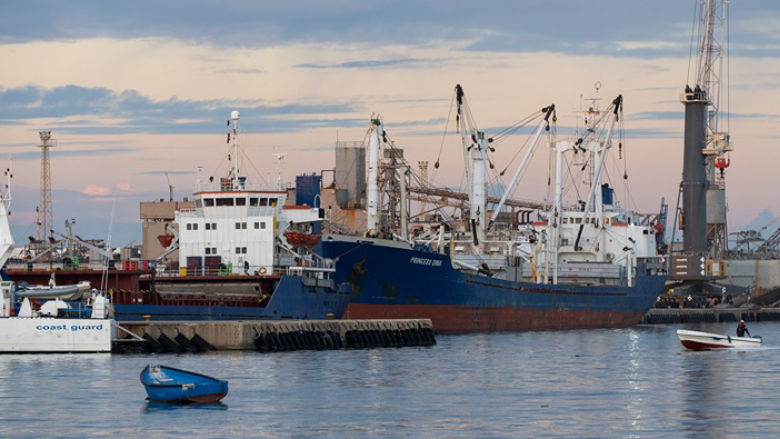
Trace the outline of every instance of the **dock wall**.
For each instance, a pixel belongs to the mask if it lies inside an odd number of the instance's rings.
[[[705,308],[701,309],[695,308],[684,308],[680,309],[672,308],[667,308],[663,309],[651,309],[645,316],[642,323],[651,324],[682,323],[713,322],[736,322],[740,320],[751,321],[780,321],[780,308]]]
[[[279,321],[164,321],[120,322],[120,326],[128,331],[141,337],[159,342],[168,351],[176,349],[176,345],[172,345],[168,342],[180,340],[179,347],[184,352],[187,348],[185,338],[190,341],[198,337],[217,350],[264,350],[264,346],[271,350],[322,349],[418,346],[435,344],[432,321],[428,319],[395,319],[393,320],[301,320]],[[120,338],[130,338],[129,334],[118,331]]]

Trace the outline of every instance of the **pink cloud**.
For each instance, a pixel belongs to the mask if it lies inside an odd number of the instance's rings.
[[[90,184],[84,188],[82,192],[83,194],[95,196],[96,195],[101,196],[110,194],[110,190],[106,187]]]
[[[133,190],[133,187],[128,183],[117,183],[116,186],[118,190],[124,192],[128,192]]]

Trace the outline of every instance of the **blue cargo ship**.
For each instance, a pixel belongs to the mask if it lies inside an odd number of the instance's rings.
[[[489,171],[498,159],[494,153],[506,134],[489,135],[477,129],[459,84],[453,98],[457,107],[456,126],[461,138],[468,192],[452,205],[461,215],[440,208],[455,191],[426,187],[416,188],[416,193],[428,196],[416,200],[433,204],[436,215],[433,220],[408,222],[405,189],[416,180],[422,187],[428,179],[417,176],[404,181],[412,170],[408,163],[394,165],[400,176],[380,182],[381,176],[394,175],[387,162],[380,162],[380,156],[402,157],[385,131],[381,117],[372,115],[369,124],[365,237],[325,235],[317,253],[335,261],[334,281],[350,284],[351,296],[345,319],[430,318],[438,332],[502,331],[623,327],[637,324],[657,299],[667,278],[665,261],[659,250],[662,246],[662,215],[643,215],[620,207],[608,179],[601,176],[615,136],[622,152],[622,96],[617,96],[605,110],[598,109],[598,98],[582,113],[585,129],[571,140],[559,140],[550,125],[556,123],[555,105],[549,105],[527,117],[503,133],[530,125],[532,135],[524,144],[523,157],[500,199],[488,196]],[[513,201],[513,212],[507,211],[508,197],[531,162],[535,149],[546,132],[554,174],[548,179],[554,200],[533,204]],[[400,213],[383,210],[391,197],[400,198]],[[563,193],[564,180],[585,186]],[[401,189],[392,195],[382,194],[396,187]],[[398,227],[389,220],[400,217]]]
[[[510,331],[620,327],[634,326],[655,302],[666,280],[662,265],[637,265],[633,286],[544,284],[510,281],[454,268],[450,256],[427,250],[415,250],[396,241],[333,235],[324,237],[320,248],[324,257],[337,259],[334,281],[349,284],[351,299],[344,318],[356,319],[431,318],[437,332],[450,333],[485,331]]]

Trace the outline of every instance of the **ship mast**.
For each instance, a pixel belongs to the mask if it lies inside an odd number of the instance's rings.
[[[228,122],[229,128],[228,140],[231,145],[232,153],[229,157],[230,165],[229,177],[231,181],[232,189],[233,190],[239,189],[239,140],[239,120],[240,116],[239,111],[235,110],[231,112],[231,117]]]
[[[379,196],[379,168],[380,146],[380,138],[384,139],[384,128],[380,116],[372,114],[369,125],[368,175],[367,192],[367,206],[366,210],[367,222],[367,227],[366,234],[369,236],[376,236],[379,231],[379,207],[380,203]]]
[[[612,102],[612,117],[605,140],[603,141],[593,141],[589,142],[589,146],[591,153],[591,183],[588,195],[585,202],[584,216],[578,232],[574,247],[576,251],[581,251],[582,247],[579,245],[584,227],[593,209],[593,214],[597,216],[595,223],[596,227],[599,228],[603,220],[603,208],[600,190],[601,188],[601,173],[607,154],[607,150],[611,147],[611,143],[615,126],[619,119],[622,112],[622,95],[618,95]],[[587,133],[591,135],[594,131],[594,128],[588,127]]]
[[[478,254],[486,237],[487,219],[487,166],[488,160],[487,153],[490,141],[483,131],[479,131],[475,128],[469,111],[464,102],[464,93],[462,87],[458,84],[456,90],[458,129],[461,133],[467,182],[469,189],[469,226],[472,236],[472,242]]]

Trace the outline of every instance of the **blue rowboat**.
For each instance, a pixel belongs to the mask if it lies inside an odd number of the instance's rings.
[[[148,365],[141,372],[140,379],[146,390],[149,400],[174,403],[215,403],[225,397],[228,392],[228,382],[204,375],[161,365]]]

